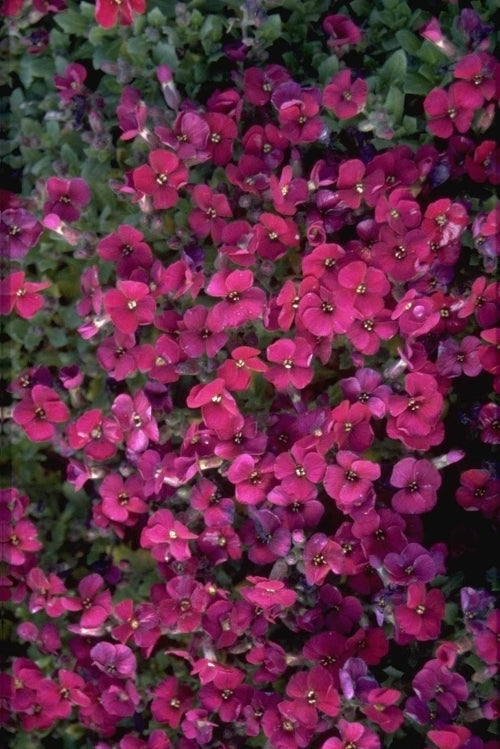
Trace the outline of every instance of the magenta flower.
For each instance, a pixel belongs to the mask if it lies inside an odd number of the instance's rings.
[[[120,3],[115,0],[96,0],[95,17],[96,22],[104,28],[111,28],[117,24],[124,26],[129,26],[133,23],[134,13],[143,14],[146,9],[146,0],[120,0]]]
[[[187,408],[201,408],[202,418],[207,427],[214,429],[220,439],[231,438],[235,432],[242,428],[244,420],[233,397],[226,388],[224,380],[219,377],[207,384],[202,384],[193,386],[186,400]]]
[[[352,403],[359,402],[367,406],[367,407],[375,418],[381,418],[385,415],[391,390],[389,386],[383,384],[383,377],[376,371],[369,368],[361,368],[356,371],[355,376],[342,379],[340,383],[342,394]]]
[[[474,647],[477,654],[486,664],[493,665],[497,665],[500,661],[500,642],[499,638],[500,630],[500,610],[496,609],[490,612],[486,620],[484,630],[475,633],[473,637]]]
[[[244,94],[248,101],[255,106],[262,106],[270,101],[273,91],[281,84],[290,80],[290,73],[283,67],[277,64],[273,64],[268,66],[263,70],[256,67],[251,67],[245,70],[244,77]]]
[[[301,88],[299,84],[292,81],[288,81],[283,83],[274,90],[271,97],[271,101],[278,111],[278,119],[281,126],[281,132],[291,143],[295,145],[317,141],[324,131],[325,127],[319,115],[321,103],[321,92],[315,87]]]
[[[314,370],[311,364],[313,356],[311,346],[304,338],[298,337],[294,340],[288,339],[280,339],[269,345],[266,351],[267,360],[272,364],[263,376],[279,390],[284,390],[291,385],[299,389],[305,388],[311,381],[314,375]]]
[[[500,317],[500,307],[498,303],[500,292],[500,284],[496,282],[489,283],[486,276],[481,276],[473,282],[470,293],[458,313],[458,318],[466,318],[473,314],[481,328],[489,328],[495,326]]]
[[[297,211],[297,206],[301,203],[306,202],[309,194],[307,181],[302,178],[294,177],[292,167],[287,165],[283,169],[279,178],[271,174],[269,184],[275,210],[282,215],[294,215]]]
[[[322,533],[315,533],[310,538],[305,545],[303,553],[303,563],[306,580],[309,585],[321,585],[330,571],[339,572],[336,562],[338,552],[341,551],[339,545],[329,537]]]
[[[299,241],[299,235],[298,228],[294,221],[271,213],[264,212],[260,214],[258,223],[254,226],[252,236],[249,242],[248,247],[249,251],[258,255],[263,258],[274,261],[285,255],[287,251],[287,248],[297,246]]]
[[[431,511],[437,502],[437,491],[441,484],[441,478],[439,472],[429,460],[417,460],[413,458],[404,458],[394,466],[390,480],[391,485],[401,489],[392,496],[392,506],[394,510],[403,514],[418,514]]]
[[[131,638],[136,646],[142,648],[146,655],[148,657],[161,634],[158,611],[154,605],[149,603],[141,603],[134,607],[134,602],[129,598],[118,603],[114,608],[113,615],[119,623],[111,629],[111,635],[123,645]]]
[[[62,102],[67,105],[71,103],[72,99],[76,96],[85,96],[86,92],[84,82],[87,77],[87,71],[85,67],[78,63],[72,63],[67,65],[62,75],[55,75],[53,81]]]
[[[147,243],[143,241],[144,235],[139,231],[133,227],[126,224],[120,224],[116,231],[103,238],[97,245],[97,251],[100,257],[106,261],[116,263],[116,271],[118,276],[124,278],[128,278],[131,272],[138,267],[148,268],[152,265],[153,259],[151,249]]]
[[[237,126],[234,120],[226,114],[219,112],[208,112],[205,116],[205,120],[209,128],[209,132],[206,144],[206,150],[210,154],[215,166],[225,166],[231,159],[233,152],[234,144],[237,134]]]
[[[207,326],[215,332],[219,332],[229,327],[238,327],[244,323],[261,317],[265,311],[266,297],[264,290],[253,286],[254,280],[254,273],[249,270],[217,271],[212,277],[206,287],[205,291],[209,296],[222,297],[223,301],[217,303],[211,308],[207,318]]]
[[[406,446],[418,449],[427,449],[427,445],[439,444],[442,440],[443,434],[441,425],[438,421],[443,405],[443,397],[438,391],[438,384],[433,376],[418,372],[407,374],[405,380],[406,395],[391,395],[389,399],[389,416],[387,426],[387,434],[394,439],[401,439]]]
[[[211,358],[227,344],[228,336],[223,330],[216,332],[208,327],[207,322],[209,311],[204,305],[196,305],[187,309],[179,325],[179,335],[178,333],[179,344],[183,352],[191,359],[198,359],[204,354]]]
[[[481,341],[475,336],[465,336],[460,342],[453,338],[449,338],[441,342],[438,349],[438,356],[436,360],[436,368],[440,375],[447,377],[459,377],[462,373],[470,377],[476,377],[481,372],[483,367],[480,355]]]
[[[427,591],[424,582],[414,582],[408,586],[406,603],[395,607],[394,614],[396,627],[395,640],[401,644],[405,644],[415,639],[420,642],[434,640],[439,637],[441,626],[445,611],[445,597],[441,590],[435,588]]]
[[[45,217],[48,214],[56,214],[63,221],[70,222],[75,221],[80,217],[81,211],[90,201],[91,197],[91,192],[85,180],[78,178],[65,179],[56,177],[50,177],[46,183],[46,188],[48,195],[48,199],[43,208]]]
[[[253,347],[245,346],[237,346],[231,353],[231,358],[226,359],[223,363],[217,370],[217,376],[222,378],[230,391],[239,391],[247,389],[251,381],[253,372],[266,372],[268,367],[259,357],[260,350]]]
[[[33,552],[39,551],[44,545],[38,540],[38,535],[36,527],[28,519],[20,519],[19,521],[11,523],[2,522],[0,526],[0,551],[2,560],[7,564],[16,567],[20,567],[25,564]]]
[[[123,393],[115,398],[110,410],[117,420],[122,430],[127,448],[134,452],[141,452],[148,448],[150,441],[158,443],[159,437],[158,425],[152,414],[151,404],[142,390],[137,390],[133,398],[127,394]]]
[[[427,550],[423,548],[419,543],[407,543],[399,552],[389,552],[384,558],[383,563],[389,575],[389,579],[391,583],[401,586],[407,586],[412,583],[416,582],[427,583],[432,581],[437,573],[437,567],[432,557]]]
[[[0,211],[0,242],[2,249],[2,256],[4,255],[12,260],[20,260],[27,254],[30,248],[36,245],[42,232],[43,228],[34,215],[22,208],[8,208],[5,210]]]
[[[425,97],[424,108],[428,118],[427,127],[431,133],[441,138],[449,138],[455,130],[461,133],[469,131],[475,113],[483,104],[483,95],[466,83],[461,81],[451,84],[448,90],[436,87]]]
[[[168,580],[158,610],[159,618],[162,625],[173,632],[189,633],[198,630],[201,624],[202,618],[210,602],[209,595],[203,586],[189,575],[180,575]],[[180,555],[182,559],[186,559],[185,555]],[[161,557],[157,556],[158,561]]]
[[[158,149],[150,152],[148,159],[149,163],[136,168],[132,172],[133,183],[136,190],[143,194],[152,196],[154,208],[158,210],[170,208],[178,203],[178,190],[187,183],[188,171],[175,154],[165,150]]]
[[[363,79],[359,78],[352,80],[352,74],[350,69],[346,68],[335,75],[331,82],[326,86],[323,92],[323,106],[333,111],[336,116],[340,119],[348,119],[357,115],[363,108],[366,102],[368,91],[367,83]]]
[[[362,32],[356,24],[345,15],[341,14],[330,14],[323,20],[322,27],[328,36],[327,44],[334,52],[340,56],[347,45],[356,44],[362,39]]]
[[[133,652],[128,646],[101,641],[94,645],[90,651],[91,662],[101,671],[116,679],[134,679],[136,670],[136,658]]]
[[[154,298],[150,293],[150,288],[144,283],[135,281],[117,280],[117,289],[111,289],[104,294],[104,308],[119,331],[126,334],[133,334],[140,325],[149,325],[154,319],[156,303]]]
[[[412,687],[419,698],[427,702],[433,700],[450,715],[454,715],[457,707],[458,702],[464,702],[468,697],[468,688],[465,679],[459,674],[452,671],[435,658],[426,662],[424,666],[415,676],[412,682]]]
[[[486,517],[491,518],[495,517],[500,507],[500,480],[494,478],[490,471],[485,469],[471,469],[463,472],[460,476],[460,485],[457,490],[455,496],[457,503],[467,511],[480,510]]]
[[[331,414],[333,422],[333,435],[337,445],[340,450],[346,449],[355,452],[362,452],[368,448],[373,442],[374,434],[370,424],[371,416],[371,412],[365,404],[357,402],[351,405],[348,400],[343,400],[337,407],[332,410]]]
[[[295,700],[298,710],[300,710],[301,703],[314,708],[331,717],[335,717],[339,714],[341,705],[338,692],[335,687],[333,678],[330,672],[320,665],[317,665],[308,671],[300,671],[292,675],[286,686],[286,692],[287,696]]]
[[[243,683],[245,674],[235,667],[216,665],[214,669],[214,675],[210,682],[202,686],[199,693],[199,698],[203,707],[216,712],[224,723],[232,723],[237,720],[244,706],[248,704],[253,694],[253,688]]]
[[[82,448],[86,456],[97,461],[104,461],[116,454],[117,446],[122,440],[122,432],[116,420],[103,415],[100,409],[92,409],[81,415],[75,422],[68,425],[68,440],[71,447],[77,450]]]
[[[427,733],[428,738],[440,749],[458,749],[462,747],[466,747],[469,743],[468,739],[472,736],[471,732],[467,727],[459,725],[450,725],[437,730],[429,730]],[[495,744],[490,745],[490,749],[495,749]],[[482,745],[487,749],[489,742]]]
[[[158,561],[168,561],[173,558],[178,561],[185,561],[191,557],[191,551],[188,542],[197,538],[197,534],[190,532],[186,526],[175,518],[171,511],[167,509],[162,509],[153,513],[149,519],[146,527],[142,530],[140,542],[142,548],[151,549],[151,556]]]
[[[337,728],[340,734],[340,738],[329,738],[321,745],[321,749],[352,749],[354,746],[357,749],[380,749],[380,741],[377,735],[370,729],[365,727],[362,723],[356,722],[349,722],[342,718],[340,718],[337,725]]]
[[[176,118],[172,129],[159,126],[155,129],[155,133],[165,145],[176,151],[178,157],[187,165],[204,162],[211,157],[206,147],[210,132],[208,124],[199,113],[188,111],[180,111]]]
[[[222,231],[227,222],[223,219],[232,217],[232,211],[226,196],[222,193],[215,193],[206,185],[199,184],[194,186],[191,195],[196,208],[191,211],[188,216],[188,221],[190,226],[196,235],[203,238],[210,234],[212,239],[215,244],[220,244],[222,235]]]
[[[291,548],[291,535],[289,530],[283,526],[278,515],[267,509],[260,509],[251,513],[251,518],[243,524],[240,532],[241,542],[249,548],[248,557],[255,564],[263,565],[271,563],[286,556]]]
[[[367,266],[363,261],[353,261],[343,266],[338,272],[338,282],[341,287],[351,294],[351,302],[355,309],[363,315],[368,315],[372,317],[384,307],[384,297],[390,292],[390,284],[383,270]]]
[[[480,409],[478,417],[478,427],[480,431],[480,438],[482,442],[495,445],[500,443],[500,406],[494,403],[487,403]]]
[[[237,456],[228,469],[226,475],[229,480],[235,487],[235,495],[237,500],[243,504],[255,506],[264,500],[269,490],[275,484],[274,471],[274,456],[268,453],[261,457],[255,457],[249,454],[244,453]]]
[[[176,677],[172,676],[167,676],[153,689],[153,699],[151,703],[151,711],[155,720],[160,723],[165,723],[172,728],[177,728],[185,712],[191,707],[192,701],[192,693],[186,686],[182,685]]]
[[[35,316],[42,308],[44,304],[43,297],[38,292],[51,286],[50,282],[29,282],[25,280],[25,273],[22,271],[17,271],[4,278],[0,278],[0,315],[9,315],[13,310],[21,317],[25,319],[29,319]]]
[[[378,687],[369,691],[366,696],[367,705],[362,707],[362,711],[366,717],[381,727],[385,733],[393,733],[404,723],[404,716],[402,711],[394,705],[401,699],[401,692],[396,689],[382,687]]]
[[[67,407],[61,400],[55,390],[43,385],[35,385],[14,408],[12,417],[15,423],[22,426],[30,440],[37,442],[44,441],[52,438],[56,432],[54,424],[66,422],[70,418],[70,413]]]
[[[143,481],[139,476],[135,475],[130,476],[124,479],[120,474],[114,473],[109,473],[104,478],[99,488],[99,494],[102,499],[101,511],[104,516],[117,523],[129,524],[129,520],[138,515],[144,514],[148,511],[148,506],[144,500]]]
[[[306,291],[300,299],[297,314],[297,326],[301,331],[306,330],[316,336],[326,337],[335,333],[339,334],[345,333],[354,317],[354,312],[349,303],[349,295],[339,287],[337,282],[324,276],[319,284],[316,280],[311,278],[313,283],[309,286],[310,290]]]
[[[261,723],[264,734],[269,740],[271,746],[281,749],[290,749],[301,748],[309,746],[317,721],[317,715],[314,709],[297,711],[296,701],[280,701],[276,708],[269,708],[264,713]]]
[[[380,477],[381,471],[378,465],[369,461],[360,459],[357,453],[339,450],[336,455],[336,464],[327,466],[324,482],[325,489],[329,496],[334,499],[337,506],[344,514],[348,513],[352,510],[362,506],[373,496],[373,482]]]

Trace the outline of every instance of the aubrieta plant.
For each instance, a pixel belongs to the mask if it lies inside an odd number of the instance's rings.
[[[495,137],[500,86],[497,2],[451,2],[287,0],[96,0],[3,0],[2,89],[6,97],[0,215],[4,447],[0,495],[2,632],[7,648],[0,694],[2,745],[57,749],[497,749],[500,613],[495,565],[500,512],[500,483],[495,474],[495,450],[500,441],[499,372],[499,218],[500,151]]]

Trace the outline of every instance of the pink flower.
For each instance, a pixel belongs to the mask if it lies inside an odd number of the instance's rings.
[[[305,545],[303,553],[303,561],[306,580],[309,585],[321,585],[330,571],[339,572],[336,562],[337,553],[341,550],[338,544],[323,533],[315,533],[310,538]]]
[[[76,220],[80,217],[81,209],[89,203],[91,198],[91,192],[85,180],[78,178],[65,179],[56,177],[50,177],[46,183],[46,188],[48,195],[48,200],[44,205],[43,209],[45,215],[50,214],[55,214],[60,217],[63,221],[71,222]]]
[[[209,128],[209,132],[206,144],[206,149],[212,157],[215,166],[225,166],[231,159],[233,152],[234,144],[237,134],[237,126],[234,120],[230,117],[223,113],[217,112],[209,112],[204,116]]]
[[[485,623],[485,629],[475,634],[473,638],[474,647],[479,657],[486,663],[494,666],[500,662],[500,646],[499,642],[500,624],[500,610],[496,609],[489,613]]]
[[[52,438],[56,432],[54,424],[66,422],[70,416],[68,408],[61,400],[55,390],[43,385],[35,385],[13,409],[13,421],[22,426],[31,441],[37,442],[44,441]]]
[[[70,104],[73,97],[78,96],[85,95],[86,91],[84,82],[87,77],[87,71],[85,67],[78,63],[71,63],[65,69],[63,75],[55,75],[53,80],[61,101],[67,105]]]
[[[190,226],[198,237],[204,237],[210,234],[212,239],[215,244],[220,244],[223,229],[226,224],[225,218],[232,217],[232,211],[226,196],[222,193],[215,193],[206,185],[199,184],[194,186],[192,193],[192,199],[196,207],[188,214],[188,221]]]
[[[237,500],[246,505],[256,506],[265,499],[269,490],[275,482],[274,478],[274,457],[270,454],[265,454],[261,457],[255,457],[249,454],[244,453],[237,456],[228,469],[226,475],[229,480],[235,487],[235,495]]]
[[[346,449],[355,452],[362,452],[372,444],[374,436],[370,423],[371,417],[371,413],[367,407],[363,404],[358,402],[351,405],[348,400],[343,400],[337,407],[332,410],[331,414],[333,422],[333,435],[337,445],[340,450]]]
[[[147,243],[143,241],[144,235],[132,226],[126,224],[122,224],[118,226],[117,230],[100,240],[97,246],[97,251],[100,257],[109,262],[115,262],[117,275],[124,278],[128,278],[131,272],[138,267],[148,268],[152,265],[153,259],[151,249]]]
[[[377,735],[371,730],[358,722],[349,722],[342,718],[340,718],[337,725],[337,729],[340,734],[340,738],[329,738],[322,744],[320,749],[350,749],[355,746],[358,749],[380,749],[380,741]]]
[[[136,670],[136,658],[133,652],[128,646],[101,641],[94,646],[90,651],[91,661],[98,669],[114,678],[121,679],[134,679]]]
[[[0,315],[9,315],[14,310],[18,315],[24,319],[29,319],[35,316],[42,308],[44,304],[43,297],[38,292],[51,286],[50,282],[26,282],[24,271],[17,271],[4,278],[0,278]]]
[[[247,346],[237,346],[231,353],[231,358],[226,359],[224,363],[217,369],[217,376],[222,378],[230,391],[239,391],[247,389],[251,381],[253,372],[266,372],[268,368],[266,364],[259,359],[260,350],[256,348]]]
[[[323,106],[332,110],[339,119],[348,119],[358,114],[363,108],[366,102],[368,91],[367,83],[363,79],[359,78],[352,81],[352,74],[350,69],[346,68],[335,75],[331,82],[326,86],[323,92]]]
[[[405,604],[396,606],[394,610],[395,623],[397,628],[396,641],[405,644],[414,638],[418,641],[429,641],[434,640],[438,637],[441,630],[441,623],[444,617],[445,609],[445,597],[441,590],[435,588],[427,591],[425,584],[421,582],[414,582],[409,585],[407,591],[407,599]]]
[[[133,334],[140,325],[149,325],[154,319],[156,304],[147,284],[138,281],[118,280],[116,289],[111,289],[104,294],[104,308],[119,331],[126,334]]]
[[[178,633],[188,633],[196,631],[200,628],[202,617],[210,602],[210,598],[204,587],[189,575],[181,575],[171,578],[167,583],[159,605],[158,613],[162,625],[168,627],[170,631]],[[160,556],[156,557],[160,562]],[[186,558],[183,554],[182,559]]]
[[[385,733],[394,733],[401,726],[404,721],[404,716],[402,711],[393,705],[401,699],[401,692],[396,689],[382,687],[378,687],[369,691],[366,697],[368,705],[362,707],[363,714],[373,722],[379,725]]]
[[[217,271],[212,277],[207,285],[205,290],[208,295],[216,297],[223,297],[223,301],[216,304],[210,310],[207,320],[208,327],[217,332],[221,331],[229,327],[238,327],[244,323],[263,316],[266,302],[265,292],[260,288],[253,286],[254,280],[254,274],[249,270]]]
[[[159,442],[159,432],[158,425],[152,414],[152,407],[146,396],[142,390],[137,390],[133,398],[125,393],[116,397],[111,407],[111,411],[116,418],[124,434],[127,448],[135,452],[141,452],[148,448],[150,441]]]
[[[334,681],[330,672],[320,665],[317,665],[308,671],[300,671],[292,675],[286,686],[286,694],[298,703],[302,702],[306,705],[311,706],[325,714],[331,717],[335,717],[339,714],[341,705],[338,692],[334,685]]]
[[[185,561],[191,557],[189,542],[197,538],[197,534],[192,533],[185,525],[176,519],[170,510],[162,509],[153,513],[149,519],[147,525],[142,531],[140,541],[142,548],[151,549],[151,556],[158,561],[164,562],[173,558],[178,561]]]
[[[219,377],[205,385],[201,384],[193,386],[186,400],[187,408],[201,408],[202,417],[206,426],[213,429],[221,439],[229,438],[243,426],[244,420],[239,410],[235,400],[226,388],[224,380]]]
[[[141,478],[137,475],[133,475],[123,479],[121,475],[113,473],[109,473],[104,478],[99,488],[99,494],[102,499],[101,510],[104,516],[117,523],[129,524],[129,519],[147,512],[148,506],[144,500],[143,483]]]
[[[163,143],[176,151],[178,157],[187,165],[203,162],[211,158],[206,146],[210,133],[209,126],[200,114],[190,110],[179,112],[176,118],[172,130],[159,125],[154,131]]]
[[[288,248],[297,246],[299,241],[299,234],[297,224],[292,220],[271,213],[263,212],[259,215],[259,220],[253,229],[252,236],[248,244],[249,251],[258,255],[263,258],[274,261],[280,258],[286,254]]]
[[[449,138],[455,130],[461,133],[469,131],[475,112],[483,105],[483,95],[465,82],[458,82],[450,85],[448,90],[436,87],[424,99],[424,109],[429,119],[427,125],[430,132],[441,138]]]
[[[182,164],[177,156],[169,151],[158,149],[150,152],[148,158],[149,164],[145,164],[134,169],[132,175],[134,187],[141,193],[152,196],[154,209],[166,209],[178,204],[178,190],[187,183],[188,175],[186,167]]]
[[[228,336],[223,330],[216,332],[208,327],[208,320],[209,310],[203,305],[196,305],[187,309],[179,325],[179,332],[178,336],[179,344],[183,352],[191,359],[198,359],[204,354],[211,358],[227,344]]]
[[[392,496],[392,506],[394,510],[403,514],[419,514],[430,511],[437,503],[437,491],[441,484],[441,478],[439,472],[429,460],[417,460],[413,458],[403,458],[394,466],[390,480],[391,485],[401,489]]]
[[[467,511],[479,510],[488,518],[495,516],[500,508],[500,483],[487,469],[470,469],[463,472],[460,476],[460,485],[457,490],[455,496],[457,503]]]
[[[13,260],[20,260],[27,254],[30,248],[36,245],[42,232],[43,228],[34,215],[22,208],[8,208],[5,210],[0,211],[0,239],[2,250],[2,254]]]
[[[248,101],[255,106],[262,106],[270,101],[273,92],[277,86],[290,79],[290,73],[283,67],[277,64],[273,64],[268,66],[263,70],[256,67],[251,67],[245,70],[244,77],[244,94]]]
[[[346,46],[352,44],[357,44],[362,38],[362,32],[348,17],[342,14],[334,14],[326,16],[321,26],[328,35],[327,45],[337,54],[341,54]]]
[[[494,403],[488,403],[482,407],[478,416],[478,425],[480,432],[480,438],[482,442],[495,445],[500,443],[500,406]]]
[[[176,677],[172,676],[167,676],[153,689],[153,699],[151,703],[151,711],[155,720],[161,723],[165,723],[172,728],[177,728],[186,710],[190,708],[192,703],[192,693],[186,686],[182,685]]]
[[[443,406],[443,397],[438,391],[438,384],[433,376],[415,371],[405,376],[405,385],[406,395],[391,395],[389,399],[389,416],[387,426],[387,434],[394,439],[401,439],[405,445],[419,449],[428,449],[424,446],[439,444],[444,436],[438,422]]]
[[[97,461],[105,461],[116,453],[118,443],[122,441],[122,431],[114,418],[105,417],[99,409],[91,409],[79,417],[76,422],[72,423],[68,426],[68,439],[70,446],[74,449],[83,449],[86,456]]]
[[[0,529],[0,551],[2,556],[2,560],[13,567],[20,567],[26,563],[32,552],[39,551],[44,545],[39,541],[36,527],[28,519],[20,519],[19,521],[11,523],[2,522]]]
[[[276,708],[270,708],[265,711],[261,723],[264,734],[269,740],[271,746],[281,749],[290,749],[301,748],[309,746],[317,720],[315,709],[298,711],[295,701],[280,701]]]
[[[134,607],[134,602],[129,598],[118,603],[114,608],[114,615],[119,622],[111,631],[112,636],[122,644],[125,644],[132,637],[133,643],[144,650],[147,658],[161,634],[158,612],[155,606],[149,603],[141,603]]]
[[[292,81],[288,81],[283,83],[274,90],[271,97],[271,101],[278,111],[278,117],[282,134],[288,138],[292,144],[310,143],[318,140],[324,130],[324,125],[319,115],[321,103],[321,94],[319,90],[313,87],[301,88],[299,84]]]
[[[412,583],[417,582],[427,583],[432,581],[437,573],[437,566],[431,555],[419,543],[409,543],[397,552],[393,551],[385,555],[383,563],[389,575],[389,580],[391,584],[395,584],[401,586],[406,586]]]
[[[278,340],[268,346],[266,352],[267,359],[272,364],[263,376],[278,389],[283,390],[292,385],[298,389],[306,387],[314,377],[314,370],[311,365],[312,359],[312,348],[304,338],[298,337],[294,340],[288,339]]]
[[[216,711],[223,723],[232,723],[237,720],[244,706],[249,703],[252,696],[253,690],[250,686],[243,684],[245,674],[235,667],[216,665],[214,671],[214,676],[210,683],[202,685],[199,694],[199,698],[202,705],[209,710]]]
[[[120,3],[115,0],[96,0],[95,17],[96,22],[104,28],[110,28],[118,24],[124,26],[130,26],[133,22],[134,13],[143,14],[146,9],[146,0],[120,0]]]
[[[363,315],[368,315],[372,317],[384,307],[384,297],[389,293],[390,285],[385,273],[381,270],[368,266],[361,260],[347,263],[338,272],[338,282],[341,287],[352,293],[352,303],[355,309]]]
[[[91,573],[83,578],[78,585],[78,590],[79,598],[73,599],[69,599],[66,603],[67,608],[71,611],[82,611],[79,623],[79,627],[83,629],[94,629],[100,627],[106,620],[112,611],[112,600],[110,591],[107,589],[102,590],[105,584],[104,579],[98,573]]]
[[[327,466],[324,482],[326,492],[335,502],[338,508],[345,513],[362,506],[373,496],[373,482],[380,477],[381,471],[378,465],[369,461],[360,459],[357,453],[339,450],[336,456],[336,464]]]

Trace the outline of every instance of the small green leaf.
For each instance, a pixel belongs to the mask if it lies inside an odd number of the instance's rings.
[[[268,42],[273,42],[281,36],[282,28],[281,17],[277,14],[270,14],[259,28],[257,34],[259,39]]]
[[[89,22],[87,17],[81,12],[72,9],[68,9],[54,15],[54,19],[58,26],[66,33],[84,37],[88,31],[89,27]]]
[[[379,80],[383,83],[390,85],[403,84],[406,77],[407,69],[407,56],[403,49],[397,49],[386,61],[380,71]]]
[[[403,85],[405,93],[417,95],[427,95],[432,87],[428,79],[418,73],[409,72],[406,77]]]
[[[422,45],[422,41],[412,32],[406,29],[401,29],[396,32],[396,38],[400,45],[404,51],[411,55],[416,55],[419,51]]]
[[[327,58],[319,65],[318,70],[318,74],[319,80],[323,85],[327,85],[339,70],[339,62],[337,56],[333,55]]]

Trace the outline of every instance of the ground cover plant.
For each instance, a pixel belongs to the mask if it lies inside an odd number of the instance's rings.
[[[500,75],[497,2],[266,0],[190,0],[184,3],[140,0],[3,0],[3,70],[0,311],[2,315],[2,483],[0,488],[2,633],[6,654],[0,692],[2,745],[58,749],[247,749],[379,749],[497,749],[499,617],[496,563],[500,501],[495,463],[499,434],[499,286],[497,278],[500,161],[496,133]]]

